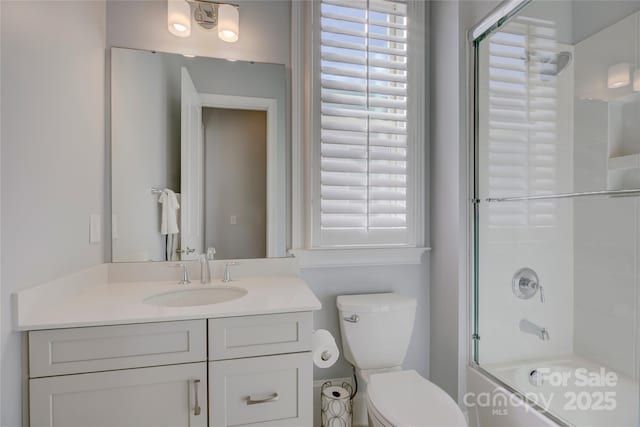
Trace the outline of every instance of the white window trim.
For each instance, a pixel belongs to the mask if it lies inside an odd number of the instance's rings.
[[[314,83],[313,62],[313,51],[314,41],[319,35],[319,29],[314,24],[314,12],[316,1],[304,2],[292,2],[292,33],[291,56],[292,78],[292,106],[291,110],[292,126],[292,249],[288,252],[301,259],[301,266],[367,265],[420,263],[422,253],[430,249],[425,246],[425,227],[426,185],[425,178],[426,156],[426,97],[412,98],[410,112],[423,120],[416,120],[415,138],[410,159],[415,181],[413,186],[414,216],[411,233],[416,239],[407,246],[331,248],[312,248],[312,211],[313,177],[317,170],[312,158],[312,141],[319,116],[315,117],[310,96],[319,85]],[[425,39],[411,41],[409,54],[418,59],[411,62],[410,73],[418,77],[414,83],[416,90],[426,94],[426,52]],[[412,10],[408,16],[421,17],[412,21],[413,25],[426,29],[426,2],[408,2]],[[411,31],[409,37],[424,33]],[[314,27],[313,33],[307,30]]]
[[[385,247],[383,248],[359,248],[351,249],[333,248],[311,249],[293,249],[288,252],[298,260],[299,268],[316,268],[360,266],[401,265],[413,265],[422,263],[422,258],[424,253],[429,251],[429,248],[406,247]]]

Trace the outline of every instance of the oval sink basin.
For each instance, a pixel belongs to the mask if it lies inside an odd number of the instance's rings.
[[[148,304],[167,307],[187,307],[209,305],[225,302],[237,299],[247,294],[245,289],[234,287],[218,287],[214,288],[187,289],[178,291],[174,291],[160,294],[149,297],[144,302]]]

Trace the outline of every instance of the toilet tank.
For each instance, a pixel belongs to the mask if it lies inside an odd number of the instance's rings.
[[[344,356],[351,364],[360,369],[380,369],[401,366],[406,355],[412,333],[416,308],[416,299],[392,293],[381,293],[379,294],[345,295],[337,296],[337,303]]]

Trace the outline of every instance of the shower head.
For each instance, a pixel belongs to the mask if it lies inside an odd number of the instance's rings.
[[[551,56],[540,58],[539,62],[540,66],[539,74],[542,81],[549,81],[553,80],[563,72],[571,62],[572,58],[572,54],[566,51],[562,51],[554,54]]]

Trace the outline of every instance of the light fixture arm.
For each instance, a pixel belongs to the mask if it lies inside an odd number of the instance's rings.
[[[220,5],[226,5],[231,6],[239,10],[239,5],[230,3],[226,3],[206,0],[184,0],[188,3],[193,6],[193,17],[196,23],[206,30],[212,30],[218,26],[218,13]]]

